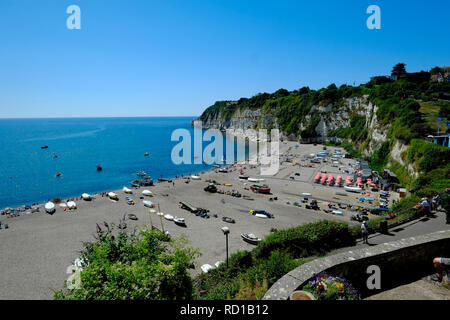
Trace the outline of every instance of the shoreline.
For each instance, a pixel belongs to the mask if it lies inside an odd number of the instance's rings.
[[[173,183],[159,182],[153,186],[133,189],[134,195],[125,194],[122,190],[115,190],[120,201],[114,201],[100,195],[91,201],[79,200],[75,211],[68,212],[56,205],[56,212],[51,215],[43,211],[8,219],[1,216],[1,220],[9,224],[9,230],[0,229],[0,249],[2,256],[0,263],[0,281],[4,284],[0,288],[0,299],[52,299],[52,293],[48,288],[61,289],[68,276],[65,271],[79,255],[83,242],[89,242],[94,240],[92,236],[96,229],[96,223],[118,223],[123,215],[134,214],[138,221],[127,219],[128,230],[152,225],[169,232],[175,239],[184,236],[188,241],[188,245],[199,250],[202,255],[195,260],[195,269],[190,271],[194,277],[201,272],[200,267],[204,264],[214,265],[218,261],[225,261],[225,241],[221,228],[226,226],[230,229],[229,244],[230,254],[240,250],[251,250],[254,246],[243,241],[240,235],[244,233],[253,233],[262,239],[271,233],[273,229],[279,230],[326,219],[353,224],[349,219],[350,211],[345,211],[343,217],[324,212],[306,209],[301,194],[307,192],[318,198],[355,204],[359,203],[351,193],[338,200],[335,193],[343,189],[338,187],[314,184],[314,176],[318,170],[324,169],[330,172],[338,170],[326,164],[310,166],[304,155],[320,151],[323,146],[303,145],[294,142],[280,142],[280,169],[274,176],[260,176],[260,165],[225,165],[231,169],[226,173],[219,172],[218,167],[196,173],[202,180],[188,179],[172,179]],[[162,213],[186,219],[186,227],[180,227],[173,222],[149,213],[149,209],[143,205],[141,197],[160,206]],[[259,184],[268,184],[271,189],[271,194],[263,194],[251,192],[250,187],[255,182],[239,179],[241,168],[248,177],[265,179]],[[209,218],[198,216],[179,207],[179,202],[185,202],[195,207],[209,210]],[[274,215],[272,219],[257,217],[248,213],[252,210],[265,210]],[[209,181],[216,181],[216,186],[223,193],[211,193],[203,191]],[[141,195],[144,188],[152,191],[153,197],[148,198]],[[135,205],[128,205],[124,199],[129,196],[135,201]],[[223,221],[222,217],[230,217],[237,222],[232,224]],[[293,158],[291,162],[283,160],[291,153]],[[231,196],[233,190],[239,193],[241,197]],[[320,201],[320,206],[325,209],[326,201]]]

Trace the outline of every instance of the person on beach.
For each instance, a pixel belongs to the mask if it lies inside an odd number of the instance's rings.
[[[362,236],[363,238],[363,243],[368,244],[368,225],[366,221],[364,221],[361,225]]]

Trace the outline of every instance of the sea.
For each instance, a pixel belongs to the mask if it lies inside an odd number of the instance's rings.
[[[193,138],[194,129],[190,126],[194,117],[147,117],[145,118],[82,118],[22,119],[0,119],[0,208],[21,206],[44,202],[57,198],[79,197],[83,193],[95,193],[121,189],[125,186],[130,187],[130,181],[140,178],[135,174],[142,170],[156,182],[159,177],[170,178],[210,170],[214,166],[203,163],[199,164],[184,164],[175,164],[171,159],[172,150],[180,141],[171,141],[171,136],[175,129],[187,129]],[[102,167],[102,171],[97,171],[97,165]],[[204,149],[210,142],[203,142]],[[43,145],[49,148],[42,149]],[[62,174],[57,177],[57,172]]]

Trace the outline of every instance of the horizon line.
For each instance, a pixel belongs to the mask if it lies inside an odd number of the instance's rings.
[[[188,118],[195,117],[199,117],[199,115],[194,115],[196,116],[93,116],[85,117],[81,116],[65,117],[0,117],[0,120],[19,120],[24,119],[22,120],[31,119],[94,119],[115,118],[180,118],[184,117]]]

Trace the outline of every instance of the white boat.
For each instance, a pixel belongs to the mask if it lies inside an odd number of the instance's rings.
[[[167,215],[164,215],[164,217],[166,220],[173,221],[174,219],[175,218],[171,215],[169,214],[165,214]]]
[[[185,219],[183,218],[174,217],[173,219],[174,223],[180,225],[184,226],[185,224]]]
[[[54,203],[50,201],[51,202],[47,202],[44,207],[47,213],[53,213],[55,210],[55,205]]]
[[[144,200],[143,203],[144,206],[149,208],[153,208],[154,206],[153,202],[146,200]]]
[[[77,205],[74,201],[70,201],[68,202],[67,203],[67,207],[70,209],[76,209]]]
[[[83,193],[81,196],[83,200],[88,201],[92,199],[91,195],[87,194],[88,193]]]
[[[360,192],[362,191],[362,188],[358,187],[344,186],[344,188],[346,191],[359,193]]]
[[[267,215],[263,214],[255,214],[255,217],[261,218],[265,218],[265,219],[269,218]]]
[[[265,180],[266,179],[260,178],[250,178],[250,176],[247,180],[250,182],[261,182]]]
[[[59,207],[63,208],[67,208],[67,204],[65,203],[61,203],[60,202]]]
[[[108,195],[109,198],[117,200],[115,199],[118,199],[118,195],[117,194],[113,192],[109,192]]]
[[[214,268],[214,267],[208,264],[205,264],[201,266],[201,269],[203,273],[207,273],[210,270]]]
[[[244,180],[246,180],[250,177],[243,175],[239,175],[239,177],[237,178]]]
[[[153,196],[153,193],[149,190],[145,189],[147,190],[143,190],[142,193],[143,195],[148,196]]]
[[[337,210],[333,210],[332,213],[335,214],[339,215],[343,215],[343,212]]]
[[[194,180],[201,180],[201,177],[200,176],[192,175],[191,174],[191,179]]]
[[[123,192],[129,194],[133,193],[131,192],[133,191],[125,186],[123,188]]]
[[[310,197],[311,195],[311,193],[305,193],[307,192],[300,194],[305,197]]]

